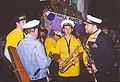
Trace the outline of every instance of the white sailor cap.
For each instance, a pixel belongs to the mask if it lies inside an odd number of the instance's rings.
[[[36,27],[35,26],[39,25],[40,21],[36,20],[31,20],[33,21],[30,21],[23,25],[24,30],[25,29],[30,28]]]
[[[63,22],[62,20],[61,26],[63,27],[65,25],[71,25],[73,28],[75,26],[74,22],[71,20],[64,20]]]
[[[86,22],[88,23],[92,23],[101,24],[102,23],[102,19],[97,18],[90,15],[87,15],[87,19]]]
[[[64,35],[60,32],[62,31],[54,31],[55,34],[59,36],[63,36]]]

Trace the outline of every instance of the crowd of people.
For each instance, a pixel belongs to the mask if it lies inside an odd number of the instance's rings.
[[[31,19],[33,20],[26,21],[26,15],[22,14],[21,15],[15,16],[14,20],[15,24],[15,29],[9,33],[6,37],[6,42],[4,51],[4,55],[8,60],[11,64],[11,59],[9,54],[8,47],[11,46],[15,47],[17,51],[21,61],[30,79],[30,82],[63,82],[61,81],[68,82],[81,82],[85,81],[87,82],[89,81],[102,82],[114,80],[115,81],[120,81],[119,68],[120,70],[119,63],[120,65],[119,58],[120,58],[119,54],[120,50],[119,43],[120,42],[118,38],[117,37],[114,43],[110,35],[111,34],[106,33],[106,31],[102,30],[101,27],[102,20],[98,18],[97,18],[90,15],[85,16],[87,17],[85,21],[83,22],[84,26],[85,27],[83,27],[88,35],[84,40],[81,40],[81,38],[76,36],[74,32],[75,23],[71,20],[63,20],[61,23],[62,30],[58,30],[52,29],[50,33],[48,35],[48,30],[44,28],[40,28],[40,21],[36,19]],[[115,70],[114,72],[116,65],[118,68],[117,70],[118,74],[114,74]],[[17,82],[17,80],[15,81],[12,80],[12,82]],[[114,79],[114,75],[116,75],[115,77]]]

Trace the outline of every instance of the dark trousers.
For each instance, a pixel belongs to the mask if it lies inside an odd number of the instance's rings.
[[[111,72],[98,72],[96,73],[95,74],[95,75],[97,82],[105,82],[114,81],[112,80],[114,76],[113,77]],[[82,81],[79,82],[95,82],[95,78],[92,76],[94,75],[87,72],[86,71],[84,75],[82,75]]]
[[[59,76],[58,79],[58,81],[56,82],[80,82],[80,77],[79,76],[73,77],[63,77]]]
[[[32,82],[47,82],[46,78],[42,78],[44,79],[35,80],[29,81]]]
[[[49,82],[57,82],[58,76],[58,68],[59,70],[58,66],[59,67],[57,62],[54,60],[53,59],[49,68],[50,72],[50,77],[53,79]]]
[[[113,66],[109,68],[105,71],[101,70],[103,71],[99,71],[99,69],[96,74],[95,72],[96,77],[98,81],[99,82],[108,82],[112,81],[119,82],[120,80],[119,81],[120,75],[118,75],[119,72],[117,68]],[[81,64],[81,75],[80,73],[81,79],[82,81],[79,82],[95,82],[94,79],[93,75],[89,73],[88,72],[88,71],[84,65],[82,61]]]

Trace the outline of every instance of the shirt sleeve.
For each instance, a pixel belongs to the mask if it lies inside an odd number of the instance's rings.
[[[33,75],[35,71],[39,68],[39,69],[43,69],[43,70],[47,68],[50,64],[51,63],[51,59],[50,58],[46,56],[45,52],[44,47],[42,44],[36,43],[36,41],[33,42],[29,40],[29,43],[24,41],[20,42],[17,48],[18,53],[23,65],[27,71],[28,75]]]
[[[25,68],[29,76],[29,74],[32,74],[33,71],[34,71],[34,69],[31,69],[31,67],[30,67],[30,63],[29,64],[27,60],[29,60],[30,56],[29,56],[29,58],[27,56],[26,52],[25,52],[26,50],[25,50],[26,48],[24,47],[26,45],[21,42],[20,42],[16,49],[17,49],[18,54],[19,56],[23,65]],[[31,70],[29,70],[30,68]],[[28,52],[29,53],[29,52]],[[36,69],[35,69],[36,70]]]
[[[34,53],[35,53],[37,57],[36,57],[40,67],[40,69],[44,69],[48,67],[49,67],[49,66],[51,62],[51,58],[47,56],[46,55],[44,46],[40,43],[39,45],[38,43],[38,46],[35,51]]]
[[[58,61],[58,59],[62,59],[60,57],[60,42],[59,39],[56,45],[55,51],[53,56],[54,56],[55,61],[59,62]]]
[[[10,32],[9,37],[8,35],[6,40],[7,42],[7,46],[10,46],[8,45],[15,47],[16,47],[18,43],[22,38],[23,40],[23,34],[22,33],[24,32],[19,32],[15,31],[11,33]]]
[[[49,54],[50,52],[54,53],[55,49],[54,45],[56,44],[53,44],[50,38],[47,38],[45,41],[45,47],[47,54],[47,56],[51,56]]]

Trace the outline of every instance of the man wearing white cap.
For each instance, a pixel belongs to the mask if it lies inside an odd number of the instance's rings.
[[[25,68],[29,77],[30,77],[31,81],[32,82],[46,82],[46,78],[45,77],[47,76],[46,71],[45,69],[50,66],[51,61],[50,57],[48,57],[46,56],[44,46],[43,47],[42,43],[40,43],[38,39],[35,39],[38,37],[38,33],[39,23],[41,23],[37,20],[33,20],[28,22],[22,27],[26,30],[27,35],[26,35],[25,39],[21,40],[18,45],[17,48],[18,53],[23,65]]]
[[[77,82],[79,81],[79,77],[80,73],[79,72],[80,70],[79,63],[80,65],[79,60],[80,59],[82,58],[83,51],[81,50],[84,50],[80,47],[77,49],[76,50],[77,46],[81,45],[75,37],[75,36],[72,35],[72,31],[73,31],[75,25],[73,21],[69,20],[65,20],[63,21],[62,21],[61,25],[63,28],[64,36],[60,38],[57,42],[55,53],[54,55],[53,55],[56,61],[58,62],[59,66],[59,72],[58,76],[59,74],[58,82]],[[68,68],[64,71],[62,71],[61,68],[66,68],[63,66],[67,65],[66,61],[64,60],[66,60],[69,59],[68,61],[70,62],[71,61],[73,62],[69,63],[74,65],[68,66]],[[72,57],[73,55],[72,59],[70,58],[72,54]],[[72,52],[76,51],[75,52],[75,53]]]
[[[113,64],[115,56],[113,49],[112,41],[111,41],[110,37],[101,31],[100,27],[99,27],[102,22],[102,20],[98,18],[94,17],[90,15],[87,15],[87,19],[85,23],[86,24],[85,27],[86,33],[89,33],[90,35],[87,41],[86,42],[86,48],[89,50],[90,54],[91,56],[92,54],[92,61],[93,59],[92,63],[93,69],[96,74],[96,76],[99,82],[100,81],[106,81],[110,80],[109,74],[110,74],[109,72],[111,71]]]

